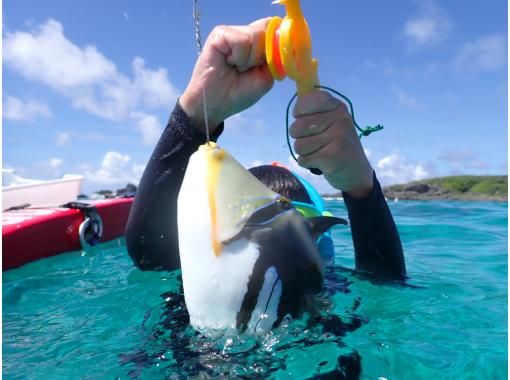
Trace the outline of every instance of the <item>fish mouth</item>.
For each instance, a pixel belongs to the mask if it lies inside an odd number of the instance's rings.
[[[251,207],[249,214],[244,214],[229,235],[223,235],[220,242],[224,245],[228,245],[244,237],[249,237],[256,229],[271,228],[272,222],[274,222],[288,212],[295,212],[298,217],[302,218],[300,214],[294,209],[290,200],[280,195],[276,195],[276,197],[272,198],[263,197],[259,198],[254,198],[250,200],[252,204],[257,202],[260,204],[255,207]]]
[[[199,146],[198,150],[201,151],[205,152],[218,151],[224,151],[223,148],[222,148],[214,142],[212,141],[207,141],[207,142]]]

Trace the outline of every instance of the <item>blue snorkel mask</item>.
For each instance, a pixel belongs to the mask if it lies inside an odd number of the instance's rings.
[[[292,173],[301,183],[304,187],[312,203],[311,204],[302,202],[295,201],[291,202],[294,206],[305,218],[321,216],[333,216],[330,212],[325,209],[324,201],[318,192],[310,183],[300,176],[294,172]]]
[[[291,203],[302,216],[306,218],[320,217],[323,216],[329,217],[333,216],[332,213],[326,210],[324,202],[318,191],[306,180],[294,172],[291,172],[303,185],[312,203],[293,201]],[[334,260],[334,247],[330,229],[326,231],[317,238],[317,245],[321,254],[325,260],[330,261]]]
[[[319,193],[308,181],[285,166],[273,161],[270,165],[281,167],[292,174],[303,186],[311,202],[290,201],[291,205],[307,220],[315,238],[317,246],[322,257],[326,264],[331,263],[334,259],[334,246],[330,228],[334,225],[340,224],[345,225],[349,223],[344,219],[333,216],[326,208],[323,199]]]
[[[270,165],[281,167],[285,169],[293,175],[303,186],[311,202],[291,201],[292,206],[305,218],[331,217],[341,222],[334,224],[347,224],[347,221],[340,218],[335,218],[331,212],[326,209],[323,199],[319,193],[309,182],[299,175],[285,166],[275,161],[273,161]],[[324,233],[330,235],[329,230]]]
[[[308,218],[324,216],[333,216],[332,213],[326,210],[324,202],[321,196],[317,190],[307,181],[303,178],[294,172],[292,173],[301,183],[304,187],[312,203],[308,203],[296,201],[292,201],[291,204],[300,212],[303,217]],[[325,232],[329,234],[329,231]]]

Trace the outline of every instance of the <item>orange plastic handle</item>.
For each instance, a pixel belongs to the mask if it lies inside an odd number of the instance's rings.
[[[315,90],[315,86],[319,85],[318,74],[318,61],[312,57],[311,39],[309,29],[300,7],[299,0],[277,0],[276,2],[285,5],[287,14],[285,18],[273,17],[270,21],[266,30],[266,57],[270,71],[275,79],[282,80],[287,76],[296,82],[298,95],[304,95]]]

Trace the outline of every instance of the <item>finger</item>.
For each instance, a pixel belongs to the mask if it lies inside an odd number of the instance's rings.
[[[335,121],[337,116],[333,112],[328,114],[324,114],[319,117],[316,115],[311,115],[305,116],[296,120],[291,126],[289,132],[291,137],[296,138],[300,138],[320,134],[330,128]]]
[[[345,107],[344,103],[337,99],[327,92],[323,91],[315,91],[313,92],[299,97],[293,110],[293,117],[298,118],[307,115],[318,113],[327,112],[332,111],[340,107]]]
[[[218,57],[221,61],[225,62],[231,66],[240,66],[245,63],[250,53],[251,40],[248,34],[244,31],[242,32],[238,29],[228,26],[222,25],[214,28],[207,40],[201,58],[212,54],[219,53]]]
[[[250,34],[246,31],[246,27],[239,27],[231,26],[226,28],[223,34],[224,41],[227,46],[228,52],[226,55],[226,60],[229,65],[236,67],[239,71],[243,71],[247,70],[247,65],[251,52],[251,48],[252,42]]]
[[[304,156],[316,153],[331,142],[331,137],[327,131],[324,133],[308,137],[298,138],[294,143],[294,149],[297,154],[301,156]]]
[[[305,168],[318,168],[325,174],[330,173],[332,165],[336,164],[336,161],[341,160],[340,155],[338,148],[334,142],[330,140],[323,146],[318,150],[312,153],[305,155],[300,155],[298,158],[298,164]]]
[[[265,31],[262,27],[265,21],[263,19],[253,25],[245,26],[219,26],[215,28],[206,42],[204,49],[209,48],[213,48],[224,56],[228,65],[236,67],[238,71],[243,72],[262,64],[265,60]]]
[[[266,17],[264,18],[263,18],[256,20],[249,24],[249,26],[255,30],[265,31],[267,28],[267,26],[272,18],[273,17]]]
[[[311,154],[313,155],[299,156],[297,161],[300,167],[307,168],[307,169],[316,168],[321,170],[322,172],[322,168],[320,167],[321,161],[317,156],[317,154]]]
[[[248,41],[248,45],[246,47],[248,50],[245,56],[241,55],[237,61],[236,57],[232,57],[232,61],[227,62],[235,64],[240,72],[243,72],[258,66],[266,62],[265,51],[265,29],[259,27],[264,23],[260,22],[253,26],[232,26],[231,28],[241,34],[245,35]]]
[[[247,89],[247,93],[257,96],[257,100],[271,89],[274,83],[274,79],[269,70],[267,63],[261,65],[251,69],[239,76],[239,88]]]
[[[252,51],[251,58],[250,62],[255,65],[259,65],[266,62],[265,49],[265,38],[266,34],[267,26],[272,18],[271,17],[267,17],[255,21],[249,24],[249,28],[251,29],[252,36]]]
[[[274,77],[273,77],[267,64],[267,62],[264,62],[264,63],[256,68],[253,69],[256,73],[255,77],[257,78],[257,86],[261,89],[263,90],[263,94],[267,93],[272,87],[274,83]]]

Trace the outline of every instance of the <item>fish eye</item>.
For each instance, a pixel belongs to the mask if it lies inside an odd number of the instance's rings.
[[[290,200],[285,197],[281,196],[280,197],[276,199],[277,204],[284,210],[288,210],[292,208],[292,205]]]

